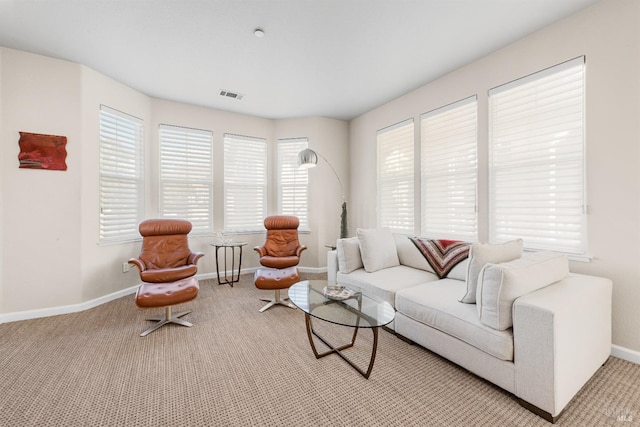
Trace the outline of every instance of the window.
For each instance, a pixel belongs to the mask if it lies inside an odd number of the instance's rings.
[[[297,138],[295,139],[284,139],[278,140],[277,152],[278,162],[278,213],[285,215],[292,215],[298,217],[300,221],[300,230],[309,230],[309,213],[308,202],[309,198],[308,181],[308,169],[301,169],[298,165],[297,156],[300,151],[308,147],[308,142],[307,138]]]
[[[213,180],[212,157],[212,132],[166,125],[160,125],[160,157],[159,208],[161,216],[167,218],[178,218],[190,221],[193,227],[192,232],[196,234],[205,234],[213,232]]]
[[[527,248],[553,250],[573,254],[586,254],[586,235],[584,141],[584,56],[527,77],[493,89],[489,92],[490,142],[489,186],[490,240],[498,242],[522,237]]]
[[[397,232],[414,232],[414,127],[413,118],[378,131],[377,136],[377,222],[379,227],[385,227]]]
[[[100,210],[99,221],[99,238],[102,243],[129,241],[139,238],[138,225],[142,220],[144,215],[143,145],[143,129],[141,120],[134,117],[101,105],[100,112],[100,144],[99,177]]]
[[[424,114],[421,118],[421,235],[426,237],[477,241],[476,187],[477,179],[477,100],[475,96]]]
[[[263,222],[267,211],[267,151],[266,140],[262,139],[235,135],[225,134],[224,139],[224,225],[225,231],[233,232],[260,231],[264,230]]]

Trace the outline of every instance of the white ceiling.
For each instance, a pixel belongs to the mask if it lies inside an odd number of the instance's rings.
[[[0,0],[0,45],[80,63],[150,96],[274,119],[313,116],[351,119],[594,3],[597,0]],[[240,101],[218,95],[221,88],[245,95]],[[260,27],[266,32],[263,38],[254,37],[254,29]]]

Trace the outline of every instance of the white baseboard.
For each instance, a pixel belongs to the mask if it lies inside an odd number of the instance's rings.
[[[0,324],[5,323],[18,321],[52,316],[66,314],[83,311],[103,304],[122,297],[136,292],[138,285],[115,292],[83,303],[39,309],[2,314],[0,314]]]
[[[103,304],[122,297],[136,292],[138,285],[137,285],[88,301],[81,303],[47,308],[0,314],[0,324],[18,321],[52,316],[66,314],[83,311]],[[299,272],[312,273],[321,273],[326,272],[326,267],[322,268],[317,268],[299,267]],[[196,274],[196,278],[200,280],[213,279],[217,279],[217,273]],[[241,269],[241,274],[246,274],[255,272],[259,267]],[[230,277],[232,272],[227,272]],[[225,273],[221,271],[221,276]]]
[[[306,273],[311,273],[315,274],[326,273],[327,271],[327,267],[312,268],[310,267],[300,267],[297,269],[301,272]]]
[[[611,355],[640,365],[640,352],[636,351],[623,347],[614,344],[612,346]]]
[[[217,279],[217,277],[216,273],[205,273],[207,274],[196,275],[196,277],[198,280]],[[223,273],[224,272],[221,272],[221,276]]]

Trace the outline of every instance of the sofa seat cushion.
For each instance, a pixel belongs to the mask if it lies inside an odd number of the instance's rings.
[[[355,290],[361,291],[365,294],[388,302],[395,308],[395,295],[398,290],[436,280],[438,280],[435,274],[422,270],[400,265],[380,270],[373,273],[368,273],[362,268],[354,271],[348,274],[337,273],[337,282],[341,285],[346,286]]]
[[[499,331],[484,325],[479,320],[475,306],[458,302],[459,296],[466,291],[466,282],[458,280],[446,278],[400,290],[396,293],[396,310],[406,316],[457,338],[501,360],[512,361],[514,353],[513,336],[512,329]]]

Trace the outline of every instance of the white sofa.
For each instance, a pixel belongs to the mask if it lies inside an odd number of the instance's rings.
[[[396,318],[388,327],[397,334],[438,354],[515,395],[520,404],[551,422],[555,422],[568,403],[609,357],[611,348],[611,310],[612,282],[605,278],[569,273],[566,257],[555,254],[526,253],[504,263],[491,262],[492,245],[472,245],[468,258],[456,265],[445,278],[440,279],[417,247],[406,235],[366,235],[363,230],[358,230],[359,237],[337,241],[337,250],[328,252],[328,279],[387,301],[396,309]],[[468,282],[474,274],[478,275],[477,288],[474,293]],[[478,297],[479,303],[462,303],[463,298],[473,300],[472,292]]]

